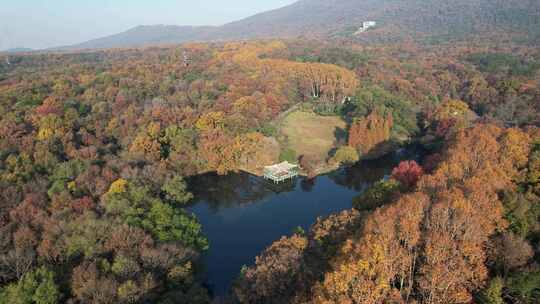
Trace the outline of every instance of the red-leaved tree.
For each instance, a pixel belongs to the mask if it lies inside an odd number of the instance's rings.
[[[393,169],[392,174],[392,178],[398,181],[403,185],[408,188],[414,187],[419,179],[424,173],[423,169],[416,161],[413,160],[409,161],[402,161],[397,167]]]

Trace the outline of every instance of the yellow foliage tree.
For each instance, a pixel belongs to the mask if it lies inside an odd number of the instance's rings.
[[[60,137],[64,134],[65,130],[61,118],[54,114],[50,114],[41,118],[38,122],[38,132],[37,136],[38,140],[48,140],[54,137]]]
[[[138,134],[134,140],[129,148],[129,152],[136,154],[142,155],[145,157],[155,161],[161,159],[161,145],[158,139],[153,139],[147,134],[143,132],[143,133]]]
[[[124,179],[121,178],[113,182],[110,186],[109,191],[108,189],[107,195],[117,194],[119,193],[123,193],[127,191],[128,181]]]
[[[206,131],[214,129],[223,128],[225,120],[225,115],[223,112],[219,111],[220,112],[210,112],[203,115],[197,120],[196,124],[195,124],[198,129],[202,131]]]
[[[476,116],[476,115],[469,107],[466,103],[460,100],[448,100],[440,105],[436,111],[434,116],[435,121],[440,122],[444,121],[451,120],[455,121],[457,129],[468,127],[470,123]]]
[[[357,151],[354,147],[348,146],[342,146],[337,150],[335,154],[330,160],[330,162],[342,164],[340,163],[344,163],[349,164],[357,162],[359,160],[359,156]]]

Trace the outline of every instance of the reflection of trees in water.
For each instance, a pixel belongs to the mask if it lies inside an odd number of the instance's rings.
[[[297,182],[298,179],[296,177],[295,179],[291,179],[284,182],[277,183],[271,182],[273,181],[263,180],[261,178],[261,183],[265,184],[266,188],[270,190],[275,193],[283,193],[295,191]]]
[[[221,176],[214,173],[209,173],[192,177],[188,179],[189,190],[193,193],[195,198],[192,203],[193,205],[201,201],[205,201],[211,209],[217,209],[231,207],[258,202],[269,196],[277,193],[294,191],[296,184],[296,180],[278,184],[273,183],[247,173],[239,172],[241,173],[231,173],[225,176]]]
[[[353,166],[344,168],[329,174],[328,177],[337,184],[357,191],[363,191],[369,185],[383,178],[387,174],[390,169],[388,167],[389,162],[385,163],[385,167],[381,167],[372,163],[375,162],[381,165],[380,160],[375,161],[363,161]]]
[[[302,178],[300,185],[303,192],[311,192],[313,189],[315,185],[317,177],[313,177],[315,178]]]
[[[374,160],[361,161],[353,166],[344,168],[329,174],[329,178],[335,182],[335,183],[357,191],[363,191],[367,187],[372,184],[391,174],[392,169],[399,164],[400,161],[405,160],[415,160],[420,161],[423,156],[424,152],[419,146],[411,145],[411,146],[400,149],[381,158]]]
[[[225,176],[221,176],[214,173],[207,173],[187,179],[189,190],[194,194],[195,198],[192,202],[193,205],[204,200],[213,210],[255,203],[275,194],[295,191],[298,182],[302,191],[309,192],[315,188],[316,179],[299,178],[286,182],[277,184],[249,174],[242,172],[238,173],[231,173]],[[328,174],[328,177],[338,185],[360,192],[365,190],[368,186],[390,174],[392,169],[402,160],[417,159],[423,154],[414,145],[376,160],[363,161],[351,167],[341,169]]]

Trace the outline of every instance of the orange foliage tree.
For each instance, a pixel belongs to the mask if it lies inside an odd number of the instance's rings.
[[[361,229],[344,223],[335,235],[342,240],[337,243],[320,231],[319,223],[308,236],[309,245],[304,251],[305,258],[297,263],[304,265],[302,270],[294,269],[298,279],[293,281],[286,275],[273,279],[280,281],[289,278],[287,283],[296,290],[285,299],[292,303],[408,303],[412,302],[436,304],[449,303],[471,303],[474,294],[482,288],[488,279],[487,258],[487,245],[492,236],[506,227],[503,206],[498,194],[500,190],[510,188],[527,165],[526,160],[531,148],[531,140],[527,134],[517,129],[503,129],[486,123],[470,128],[460,130],[448,144],[446,151],[434,172],[420,177],[415,192],[401,195],[396,201],[383,206],[362,218]],[[249,282],[259,282],[271,274],[276,275],[271,266],[286,262],[274,256],[277,260],[249,269]],[[272,299],[277,295],[266,289],[263,299]],[[396,176],[409,171],[410,164],[396,171]],[[329,259],[329,267],[320,269],[321,265],[320,259]],[[419,170],[414,169],[414,181],[419,177]],[[325,223],[332,229],[330,217]],[[312,259],[319,259],[319,263],[311,264]],[[338,246],[335,251],[330,245]],[[246,292],[241,289],[236,292]]]
[[[368,155],[380,145],[391,139],[391,131],[393,122],[391,115],[384,117],[375,112],[373,112],[365,118],[358,120],[351,125],[349,132],[349,137],[348,142],[350,146],[357,148],[362,156]]]

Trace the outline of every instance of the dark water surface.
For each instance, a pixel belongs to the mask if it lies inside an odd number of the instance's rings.
[[[307,231],[317,218],[351,208],[352,199],[372,184],[388,175],[396,164],[405,159],[417,159],[419,154],[416,148],[401,150],[378,160],[362,162],[353,167],[339,170],[312,180],[299,177],[294,181],[277,185],[246,173],[231,174],[224,176],[218,176],[214,174],[206,174],[189,179],[190,190],[195,194],[195,201],[190,210],[197,216],[210,243],[210,249],[203,255],[203,264],[205,268],[205,280],[214,295],[220,296],[226,293],[231,284],[238,275],[243,265],[252,265],[257,255],[274,241],[291,234],[298,225]]]

